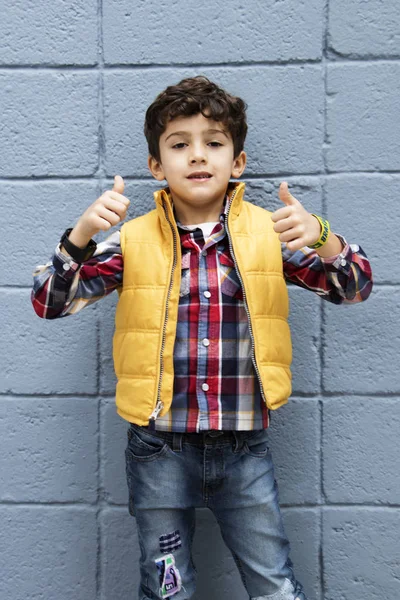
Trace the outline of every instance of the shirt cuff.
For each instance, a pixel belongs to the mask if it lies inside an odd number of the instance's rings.
[[[66,280],[72,278],[76,272],[80,268],[81,264],[75,261],[70,257],[61,252],[61,243],[59,243],[56,248],[52,260],[55,272]]]
[[[356,246],[354,245],[350,246],[344,237],[339,234],[335,233],[341,242],[343,246],[342,251],[338,254],[334,256],[330,257],[320,257],[321,260],[325,267],[330,271],[339,271],[348,274],[351,269],[351,266],[353,254],[353,247],[355,250]],[[358,251],[358,245],[357,248]]]

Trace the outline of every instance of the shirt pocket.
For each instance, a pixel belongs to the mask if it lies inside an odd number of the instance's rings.
[[[226,296],[240,300],[243,300],[243,291],[234,263],[233,259],[225,254],[219,254],[219,263],[221,286],[221,293]]]

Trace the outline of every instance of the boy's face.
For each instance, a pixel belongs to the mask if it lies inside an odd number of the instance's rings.
[[[232,136],[222,123],[208,119],[200,113],[189,117],[179,117],[169,122],[159,141],[161,160],[157,161],[149,155],[148,164],[149,168],[155,178],[160,181],[166,179],[171,192],[172,199],[177,210],[181,215],[193,215],[197,208],[202,214],[208,214],[210,209],[213,205],[220,209],[225,196],[229,179],[240,177],[246,165],[246,155],[243,150],[235,160]],[[192,174],[199,171],[207,172],[212,177],[205,179],[198,180],[188,177]]]

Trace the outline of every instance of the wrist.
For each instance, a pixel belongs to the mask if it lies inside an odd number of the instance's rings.
[[[329,222],[318,215],[312,213],[312,217],[319,223],[319,237],[312,244],[308,244],[308,247],[315,250],[320,248],[326,244],[330,234],[330,226]]]
[[[92,239],[87,240],[87,236],[83,235],[77,228],[68,228],[63,234],[60,241],[60,246],[61,252],[72,258],[75,262],[82,263],[90,259],[96,250],[97,245],[95,241]],[[75,236],[72,235],[75,229]]]
[[[69,241],[77,247],[82,249],[86,248],[92,237],[92,235],[84,232],[81,228],[78,223],[71,231],[68,237]]]

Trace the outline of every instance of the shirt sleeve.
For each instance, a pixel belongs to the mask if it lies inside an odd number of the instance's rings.
[[[284,242],[282,245],[283,269],[286,280],[294,284],[314,292],[322,298],[336,304],[352,304],[364,301],[368,298],[372,290],[373,282],[370,262],[361,247],[356,244],[349,244],[341,235],[336,234],[342,243],[343,248],[340,254],[327,258],[320,257],[315,250],[305,247],[294,252],[290,251]]]
[[[120,242],[120,230],[117,230],[102,242],[98,244],[95,252],[91,258],[83,263],[78,263],[61,252],[59,243],[49,262],[43,265],[38,265],[33,273],[33,287],[31,293],[31,299],[34,310],[39,317],[47,319],[60,318],[74,314],[109,294],[123,284],[123,260]]]

